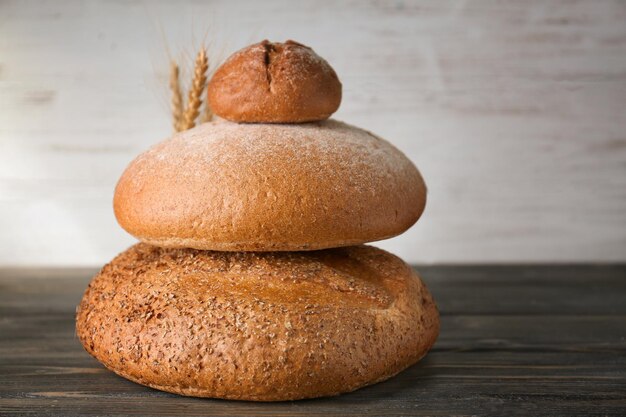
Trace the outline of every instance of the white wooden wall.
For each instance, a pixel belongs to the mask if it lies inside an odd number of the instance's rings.
[[[290,38],[306,43],[331,62],[344,83],[344,100],[336,118],[373,130],[403,150],[419,166],[429,186],[429,202],[423,219],[405,235],[379,244],[412,262],[606,261],[626,259],[626,1],[501,1],[227,1],[0,1],[0,265],[101,265],[134,241],[116,225],[111,206],[113,187],[126,164],[138,153],[170,134],[166,86],[168,54],[188,58],[202,41],[209,42],[216,58],[260,39],[283,40]]]

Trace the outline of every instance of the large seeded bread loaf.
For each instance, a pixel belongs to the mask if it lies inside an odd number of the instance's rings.
[[[430,293],[417,275],[399,258],[373,247],[361,246],[310,252],[238,253],[159,248],[139,243],[120,255],[102,269],[89,286],[77,310],[77,335],[87,351],[111,370],[128,379],[158,389],[184,395],[258,401],[290,400],[339,394],[389,378],[422,358],[434,343],[439,329],[438,313]]]

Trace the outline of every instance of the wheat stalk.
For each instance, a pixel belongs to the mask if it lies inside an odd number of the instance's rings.
[[[182,130],[183,102],[179,78],[179,66],[172,60],[170,67],[170,81],[169,85],[171,90],[172,96],[171,104],[172,108],[173,126],[175,131],[178,132]]]
[[[181,130],[189,129],[195,126],[195,121],[199,114],[200,108],[202,104],[202,97],[206,86],[207,80],[208,60],[205,49],[203,47],[198,54],[195,61],[193,80],[188,93],[188,97],[187,106],[183,115],[181,123]]]

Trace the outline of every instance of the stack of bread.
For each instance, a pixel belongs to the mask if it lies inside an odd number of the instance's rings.
[[[141,241],[116,257],[94,277],[77,310],[77,334],[86,350],[109,369],[126,378],[157,389],[190,396],[262,401],[290,400],[340,394],[389,378],[421,359],[437,339],[440,319],[431,295],[416,273],[400,258],[364,243],[399,235],[415,223],[425,207],[426,189],[420,173],[408,158],[383,139],[357,127],[327,118],[339,108],[342,87],[333,68],[311,49],[295,42],[273,43],[265,41],[236,52],[215,73],[209,84],[209,104],[219,119],[175,135],[134,159],[122,176],[115,190],[114,211],[120,225]]]

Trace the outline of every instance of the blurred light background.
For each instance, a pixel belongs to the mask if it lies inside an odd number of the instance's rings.
[[[267,38],[276,41],[295,39],[312,47],[335,67],[344,85],[344,99],[336,118],[375,131],[405,152],[421,170],[429,187],[429,199],[424,217],[404,235],[378,244],[413,263],[626,261],[626,1],[305,1],[0,1],[0,266],[100,266],[135,241],[115,223],[111,201],[115,183],[130,159],[170,134],[167,85],[169,57],[190,61],[201,44],[209,46],[214,63],[247,44]]]

